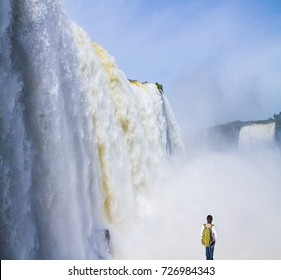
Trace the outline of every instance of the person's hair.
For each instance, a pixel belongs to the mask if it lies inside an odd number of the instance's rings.
[[[210,215],[207,216],[207,221],[208,223],[212,223],[213,217]]]

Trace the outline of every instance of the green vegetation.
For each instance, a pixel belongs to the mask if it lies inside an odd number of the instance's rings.
[[[160,84],[157,82],[155,83],[160,93],[163,94],[164,90],[163,92],[163,88],[162,84]]]
[[[239,120],[224,124],[217,125],[210,128],[208,132],[209,138],[212,146],[217,149],[221,150],[225,150],[233,148],[237,146],[239,139],[239,134],[242,127],[250,125],[259,124],[264,124],[264,125],[275,122],[275,139],[277,143],[281,146],[281,112],[278,114],[274,114],[273,118],[270,118],[265,120],[261,120],[253,121],[255,120],[245,121],[241,121]]]
[[[140,81],[137,80],[129,79],[127,80],[131,83],[138,83]]]
[[[275,139],[279,146],[281,147],[281,112],[278,114],[274,114],[273,119],[274,117],[275,125]]]
[[[148,83],[148,81],[142,82],[141,82],[137,80],[129,79],[127,80],[131,83],[137,83],[144,84]]]
[[[148,81],[143,82],[137,81],[139,80],[128,79],[128,80],[130,83],[138,85],[139,83],[139,85],[144,84],[148,84]],[[159,92],[162,94],[164,93],[163,86],[163,85],[157,82],[155,84],[157,87]]]

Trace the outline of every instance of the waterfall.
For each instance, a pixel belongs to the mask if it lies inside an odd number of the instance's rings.
[[[239,147],[245,147],[254,146],[260,145],[273,144],[275,139],[275,122],[270,122],[272,123],[264,124],[255,124],[243,126],[240,131],[239,136]]]
[[[2,0],[0,6],[0,182],[0,255],[1,259],[88,259],[111,258],[107,245],[107,228],[117,228],[127,221],[133,220],[139,211],[137,207],[138,193],[147,188],[150,178],[156,174],[156,167],[166,155],[182,148],[180,131],[166,97],[160,92],[155,84],[144,84],[128,80],[125,75],[116,65],[114,59],[101,46],[92,42],[83,30],[69,20],[60,1],[48,0]]]

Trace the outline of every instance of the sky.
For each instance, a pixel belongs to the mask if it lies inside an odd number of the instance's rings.
[[[130,79],[161,83],[174,111],[177,119],[183,131],[190,131],[194,129],[223,123],[235,120],[255,120],[266,119],[281,111],[281,1],[270,0],[226,1],[211,0],[207,1],[176,0],[172,1],[164,0],[64,0],[69,17],[84,29],[92,40],[102,45],[115,59],[118,66],[126,75]]]
[[[281,0],[263,0],[231,1],[173,0],[64,0],[70,17],[87,32],[92,40],[102,45],[115,59],[118,66],[129,79],[161,83],[167,96],[186,139],[198,129],[235,120],[257,120],[268,119],[281,110]],[[215,253],[216,259],[280,259],[280,246],[272,237],[281,233],[280,214],[280,173],[281,157],[274,147],[269,149],[240,150],[223,154],[202,152],[202,156],[189,157],[187,161],[177,163],[173,162],[164,167],[155,181],[151,183],[153,191],[149,198],[145,198],[141,209],[143,217],[134,224],[135,228],[117,237],[116,246],[120,245],[118,258],[147,259],[201,259],[204,254],[200,241],[199,232],[207,214],[213,214],[219,235]]]

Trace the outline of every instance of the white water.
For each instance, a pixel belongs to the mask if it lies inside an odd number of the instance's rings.
[[[30,0],[15,1],[9,0],[2,0],[0,6],[0,90],[0,176],[1,180],[0,213],[1,218],[0,231],[1,259],[83,259],[110,258],[102,230],[108,227],[113,234],[131,223],[141,212],[140,196],[147,191],[149,179],[156,174],[157,166],[166,155],[182,148],[182,144],[179,129],[167,100],[158,90],[154,84],[130,83],[111,57],[98,44],[93,44],[80,28],[69,21],[62,8],[60,1]]]
[[[239,135],[239,147],[247,147],[251,146],[253,147],[257,147],[261,145],[271,145],[274,143],[275,131],[275,124],[273,121],[272,123],[264,124],[258,124],[248,125],[241,128]]]
[[[249,153],[242,150],[237,153],[220,154],[204,152],[186,161],[173,161],[170,157],[164,167],[160,163],[165,162],[165,155],[182,148],[178,127],[165,96],[161,95],[154,84],[130,83],[111,57],[98,44],[93,44],[81,29],[69,21],[62,9],[60,3],[55,1],[25,0],[18,1],[2,0],[0,4],[0,215],[0,259],[95,259],[99,258],[146,259],[204,259],[204,249],[200,243],[200,230],[207,214],[212,214],[220,235],[215,250],[215,259],[280,259],[281,245],[275,237],[281,235],[280,214],[280,154],[275,149],[258,149]],[[105,227],[110,229],[113,256],[109,254],[103,234]],[[273,131],[267,127],[270,136],[260,131],[256,134],[271,141]],[[257,133],[245,128],[246,137]],[[161,177],[156,177],[158,166]]]
[[[242,260],[265,259],[269,260],[281,258],[281,243],[276,240],[276,236],[281,235],[281,226],[279,222],[281,209],[280,200],[281,192],[280,188],[281,176],[280,170],[281,158],[279,152],[269,149],[262,149],[251,152],[217,153],[204,151],[204,153],[186,161],[173,162],[172,169],[170,163],[161,170],[161,179],[156,181],[152,192],[143,202],[143,217],[134,223],[131,230],[124,233],[121,240],[126,242],[118,242],[118,259],[168,259],[203,260],[205,256],[205,248],[201,245],[200,230],[208,214],[212,214],[218,232],[218,236],[215,248],[215,259],[224,260]]]

